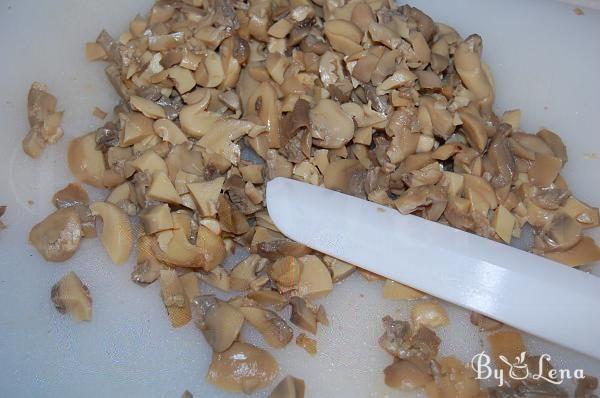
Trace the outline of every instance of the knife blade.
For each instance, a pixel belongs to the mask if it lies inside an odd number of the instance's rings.
[[[480,313],[529,333],[596,358],[600,360],[600,317],[594,316],[600,307],[600,278],[510,246],[415,216],[401,214],[396,210],[341,193],[294,180],[283,178],[277,178],[267,183],[266,201],[270,217],[283,234],[316,250],[463,307]]]

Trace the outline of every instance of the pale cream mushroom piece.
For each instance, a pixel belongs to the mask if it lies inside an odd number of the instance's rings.
[[[168,314],[171,324],[175,328],[186,325],[191,319],[191,311],[190,304],[185,293],[182,282],[174,270],[168,269],[170,270],[160,270],[159,279],[161,291],[160,293]]]
[[[74,139],[69,143],[67,154],[67,159],[70,171],[79,181],[86,183],[99,188],[105,188],[104,177],[106,171],[106,167],[103,153],[96,148],[96,144],[95,133],[90,133]]]
[[[187,142],[187,137],[175,123],[167,119],[157,119],[153,124],[153,129],[155,133],[159,136],[165,141],[170,143],[174,145],[183,144]]]
[[[356,270],[355,266],[332,257],[328,256],[324,256],[322,260],[328,268],[331,275],[332,281],[334,283],[338,282],[346,278],[352,274]]]
[[[561,170],[563,165],[562,161],[558,158],[540,153],[536,153],[534,161],[528,172],[530,182],[537,187],[546,187],[550,185],[554,182]]]
[[[244,316],[238,309],[226,302],[220,300],[213,295],[202,295],[195,298],[192,304],[192,308],[196,324],[203,334],[207,342],[211,346],[215,353],[220,353],[225,351],[231,347],[237,339],[244,322]]]
[[[224,177],[219,177],[214,180],[187,184],[188,189],[194,198],[201,216],[213,216],[217,214],[217,204],[225,179]]]
[[[444,308],[440,306],[437,302],[428,300],[429,301],[422,301],[415,304],[411,310],[411,319],[415,327],[424,326],[433,329],[448,325],[449,321],[448,316]]]
[[[231,289],[231,279],[227,271],[222,266],[218,266],[207,273],[200,273],[199,276],[202,281],[208,284],[225,292],[229,292]]]
[[[52,198],[52,202],[56,208],[61,208],[74,206],[79,205],[89,205],[89,197],[86,191],[79,185],[74,183],[70,183],[64,188],[58,191],[54,194]]]
[[[473,93],[481,108],[482,113],[490,114],[494,99],[494,90],[492,84],[484,70],[481,60],[482,40],[479,35],[474,34],[468,37],[461,43],[457,47],[454,57],[456,70],[466,87]]]
[[[138,111],[142,113],[147,117],[153,119],[157,119],[166,118],[166,114],[164,109],[156,103],[145,98],[134,95],[130,97],[130,104],[133,109]]]
[[[330,293],[333,288],[331,277],[329,271],[323,262],[315,255],[304,255],[299,260],[301,265],[300,275],[297,286],[298,294],[307,299],[317,299],[326,297]]]
[[[73,272],[70,272],[63,277],[52,287],[51,294],[51,299],[56,309],[62,314],[69,313],[78,321],[90,321],[92,317],[92,300],[87,286],[83,284],[77,275]]]
[[[348,56],[353,54],[362,50],[362,46],[360,44],[363,35],[360,29],[350,21],[343,20],[339,19],[340,20],[329,20],[324,23],[324,33],[333,49],[342,53]]]
[[[364,196],[364,191],[363,182],[366,175],[366,171],[360,162],[355,159],[339,159],[329,164],[329,165],[323,174],[325,187],[331,189],[356,196]]]
[[[36,225],[31,230],[29,236],[29,241],[47,261],[60,262],[65,261],[74,255],[79,246],[82,235],[81,221],[78,211],[72,207],[58,209],[58,210]]]
[[[296,345],[304,349],[309,355],[313,356],[317,354],[317,342],[315,339],[308,337],[305,333],[301,333],[297,335],[296,341]]]
[[[114,263],[120,265],[126,262],[132,249],[133,241],[133,235],[131,225],[128,217],[123,210],[111,203],[103,202],[95,202],[90,205],[90,209],[93,215],[101,218],[103,223],[100,239],[105,249]]]
[[[251,254],[233,267],[229,275],[230,279],[230,289],[240,291],[248,290],[252,282],[256,280],[259,269],[262,265],[261,257],[255,254]]]
[[[152,183],[146,191],[145,195],[147,199],[155,200],[172,204],[182,204],[181,199],[171,180],[170,180],[165,172],[155,172],[152,176]]]
[[[291,256],[285,256],[276,260],[274,263],[267,267],[267,273],[271,280],[276,283],[280,290],[284,292],[298,287],[300,281],[303,264],[299,259]]]
[[[432,376],[427,373],[412,362],[408,360],[396,360],[395,362],[384,369],[384,381],[387,386],[398,389],[402,391],[411,391],[425,386],[433,382]]]
[[[288,301],[286,297],[280,293],[274,290],[266,289],[262,289],[254,291],[250,291],[247,295],[248,298],[253,300],[257,303],[264,306],[273,306],[277,309],[282,308],[288,304]]]
[[[572,267],[576,267],[595,262],[600,260],[600,246],[599,248],[592,237],[584,236],[577,244],[568,250],[555,252],[544,252],[543,255],[550,259]]]
[[[150,118],[139,112],[132,112],[128,114],[121,116],[124,121],[125,126],[120,140],[120,145],[126,147],[138,143],[155,134],[152,126],[153,120]]]
[[[268,397],[269,398],[304,398],[305,392],[305,384],[304,380],[296,378],[290,375],[288,375],[276,386]]]
[[[139,171],[149,173],[149,175],[160,174],[164,174],[168,175],[168,168],[165,160],[152,150],[147,150],[137,158],[129,163],[131,167],[132,167]]]
[[[293,329],[276,313],[270,310],[264,309],[257,306],[241,306],[239,310],[247,321],[260,332],[265,340],[271,347],[280,348],[287,346],[293,337]]]
[[[413,300],[421,298],[425,296],[426,294],[420,291],[386,278],[383,288],[383,295],[384,299],[393,300]]]
[[[28,133],[22,142],[22,147],[25,153],[32,158],[36,158],[40,157],[47,143],[51,144],[57,142],[63,135],[63,131],[60,125],[62,118],[63,112],[55,112],[57,100],[53,95],[49,93],[48,88],[44,83],[34,82],[31,86],[28,95],[28,102],[27,106],[30,129]]]
[[[141,211],[139,215],[140,221],[146,234],[150,235],[162,231],[173,229],[174,227],[169,206],[165,203],[160,205],[148,206]]]
[[[227,350],[220,353],[213,353],[212,360],[206,376],[207,381],[225,391],[250,394],[266,387],[271,384],[279,372],[279,368],[275,359],[266,351],[249,344],[240,342],[236,342]]]
[[[316,334],[317,330],[317,320],[316,313],[308,304],[302,297],[293,296],[288,300],[292,307],[292,313],[291,311],[290,321],[297,326],[303,329],[308,331],[313,334]]]

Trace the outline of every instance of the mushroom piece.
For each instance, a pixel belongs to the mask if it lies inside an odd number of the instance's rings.
[[[90,321],[92,317],[92,301],[88,287],[82,283],[78,276],[74,272],[70,272],[63,277],[52,287],[51,294],[51,299],[56,309],[62,314],[69,313],[78,321]]]
[[[104,157],[102,151],[96,149],[96,140],[95,133],[89,133],[81,137],[72,140],[69,145],[67,155],[68,164],[70,169],[73,174],[79,181],[101,188],[105,188],[104,180],[106,169]]]
[[[540,234],[541,239],[545,245],[546,250],[550,252],[569,250],[582,240],[582,228],[578,222],[570,216],[563,214],[559,214],[551,219],[551,221],[544,226]]]
[[[23,140],[22,145],[24,152],[32,158],[36,158],[40,157],[47,143],[54,144],[63,136],[63,131],[60,125],[62,118],[63,112],[55,112],[57,100],[52,94],[50,94],[46,85],[38,82],[33,82],[28,94],[28,103],[27,107],[30,130]]]
[[[383,288],[383,295],[384,299],[395,300],[412,300],[424,297],[426,294],[410,287],[388,279],[386,279]]]
[[[560,159],[540,153],[536,153],[534,161],[528,172],[530,182],[537,187],[546,187],[552,184],[556,179],[563,165]]]
[[[261,257],[255,254],[251,254],[236,265],[230,272],[230,288],[233,290],[243,291],[249,289],[252,282],[256,280],[257,276],[256,274],[261,263]]]
[[[265,340],[271,347],[280,348],[286,347],[293,337],[293,329],[276,313],[272,311],[255,306],[242,306],[238,309],[244,316],[245,320],[247,321],[255,328],[259,331]]]
[[[238,309],[226,302],[220,300],[213,295],[202,295],[195,298],[192,303],[192,308],[196,324],[215,353],[220,353],[225,351],[230,348],[237,338],[244,322],[244,316]]]
[[[86,191],[78,184],[70,183],[64,188],[56,192],[52,197],[52,201],[56,208],[61,208],[74,206],[79,205],[89,205],[89,197]]]
[[[230,348],[223,352],[214,352],[212,358],[206,377],[207,381],[219,388],[229,392],[250,394],[266,387],[274,380],[279,371],[277,362],[268,352],[252,345],[240,342],[235,342]]]
[[[131,108],[138,111],[142,113],[147,117],[153,119],[163,119],[167,117],[164,109],[158,104],[152,101],[142,97],[134,95],[130,97],[130,104]]]
[[[329,165],[323,174],[324,178],[324,185],[326,188],[335,190],[358,197],[365,197],[364,185],[364,181],[366,177],[366,171],[360,161],[355,159],[338,159]]]
[[[299,259],[300,265],[301,263],[299,279],[297,285],[297,291],[300,296],[309,299],[325,298],[331,291],[333,287],[330,273],[324,263],[316,255],[305,255]],[[287,276],[291,276],[288,272]]]
[[[568,250],[556,252],[544,252],[543,255],[548,258],[566,265],[574,267],[580,266],[598,261],[600,260],[600,249],[596,244],[593,238],[584,236],[577,244]]]
[[[312,356],[316,355],[317,351],[317,341],[314,339],[309,337],[304,333],[299,333],[296,339],[296,345],[303,348],[306,352]]]
[[[354,132],[354,123],[351,117],[345,113],[340,104],[332,100],[326,99],[321,99],[317,105],[309,111],[310,127],[314,145],[326,148],[340,148],[352,139]]]
[[[190,304],[184,290],[182,282],[174,270],[160,270],[159,279],[162,299],[165,306],[172,325],[175,328],[183,326],[191,320],[191,313]]]
[[[261,290],[252,291],[247,294],[247,297],[252,300],[261,305],[265,305],[266,306],[270,305],[276,308],[282,308],[288,304],[288,301],[286,297],[277,291],[269,289],[259,289]]]
[[[268,397],[269,398],[304,398],[305,392],[305,384],[304,380],[288,375],[276,386]]]
[[[80,241],[82,237],[82,233],[80,217],[78,212],[75,208],[69,207],[57,210],[31,229],[29,236],[29,241],[47,261],[60,262],[65,261],[71,257],[79,247]]]
[[[174,228],[169,205],[165,204],[161,204],[163,205],[148,206],[139,214],[140,220],[146,234],[151,235],[161,231],[170,230]]]
[[[317,330],[317,323],[316,312],[310,308],[306,301],[300,297],[295,296],[291,297],[289,301],[292,307],[292,313],[291,311],[290,321],[294,324],[303,329],[308,331],[313,334],[316,334]]]
[[[111,203],[105,202],[96,202],[89,205],[93,216],[97,216],[101,218],[103,222],[102,233],[101,231],[100,239],[105,249],[114,263],[120,265],[126,262],[132,249],[133,241],[132,229],[127,215],[122,209]]]
[[[323,261],[326,265],[331,275],[332,283],[338,282],[346,278],[352,274],[356,270],[355,266],[332,257],[328,256],[324,256]]]
[[[389,315],[382,319],[385,331],[379,340],[379,345],[386,351],[392,355],[400,359],[404,359],[415,358],[419,360],[427,361],[433,358],[437,355],[440,343],[439,337],[430,329],[423,325],[417,329],[413,329],[408,322],[399,320],[393,320]]]
[[[280,291],[287,291],[291,289],[297,288],[300,281],[303,264],[299,259],[291,256],[285,256],[278,259],[271,265],[267,269],[267,273],[270,279],[278,285]]]
[[[461,43],[457,46],[454,58],[456,70],[467,89],[472,92],[481,108],[482,114],[490,114],[492,105],[494,100],[494,90],[493,86],[484,70],[481,60],[482,40],[479,35],[474,34],[468,37]]]
[[[411,318],[412,322],[416,327],[423,326],[433,329],[447,325],[449,322],[448,316],[444,308],[442,308],[436,301],[423,301],[414,305],[411,311]]]
[[[418,388],[424,387],[433,382],[433,377],[424,371],[412,362],[408,360],[396,360],[395,362],[384,369],[384,376],[385,384],[390,387],[405,391],[411,391]]]
[[[504,325],[500,322],[475,312],[471,312],[470,318],[470,322],[474,325],[478,327],[481,331],[485,331],[487,332],[491,331],[495,331],[499,329]]]

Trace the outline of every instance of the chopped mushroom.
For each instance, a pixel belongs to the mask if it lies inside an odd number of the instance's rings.
[[[301,333],[297,336],[296,341],[296,345],[300,346],[301,347],[308,353],[312,356],[316,355],[317,351],[317,344],[316,340],[309,337],[304,333]]]
[[[475,312],[472,312],[470,316],[470,322],[474,325],[478,327],[482,331],[494,331],[500,329],[504,324],[500,322]]]
[[[47,261],[60,262],[65,261],[74,255],[79,246],[82,235],[81,221],[78,211],[74,208],[68,207],[59,209],[41,222],[33,227],[29,235],[29,241]]]
[[[276,348],[283,348],[290,342],[293,336],[293,329],[279,316],[275,312],[255,306],[241,306],[239,310],[247,321],[258,330],[270,346]]]
[[[213,349],[215,353],[220,353],[229,349],[237,338],[244,322],[244,315],[237,309],[231,305],[218,299],[212,295],[204,295],[195,298],[193,302],[192,307],[196,324],[202,332],[206,340]]]
[[[313,334],[316,334],[317,330],[317,316],[316,312],[312,309],[306,301],[300,297],[291,297],[289,301],[292,307],[292,310],[290,320],[292,323],[303,329],[308,331]]]
[[[162,300],[166,308],[173,327],[181,327],[188,323],[191,319],[191,313],[190,304],[185,292],[180,278],[179,278],[174,270],[161,270],[159,279],[160,283]]]
[[[208,382],[228,392],[242,392],[246,394],[251,394],[266,387],[274,380],[277,375],[279,370],[277,362],[268,352],[249,344],[240,342],[236,342],[223,352],[214,352],[211,363],[206,376]]]
[[[305,390],[305,384],[304,380],[288,375],[276,386],[268,397],[269,398],[304,398]]]
[[[47,144],[55,144],[64,134],[60,124],[62,120],[63,112],[56,112],[57,98],[48,92],[48,88],[44,83],[33,82],[29,91],[27,108],[30,130],[23,140],[22,145],[24,152],[29,156],[33,158],[39,158]]]
[[[51,294],[51,299],[55,307],[61,314],[70,313],[78,321],[90,321],[92,317],[92,300],[87,286],[83,284],[77,275],[73,272],[69,272],[52,287]]]
[[[96,202],[89,205],[93,216],[97,216],[101,218],[103,223],[102,231],[100,237],[101,242],[114,263],[119,265],[126,262],[131,251],[133,243],[132,230],[129,220],[127,216],[122,209],[111,203],[105,202]]]
[[[433,329],[447,325],[449,322],[448,316],[446,312],[439,304],[434,301],[421,301],[414,305],[411,311],[411,318],[412,322],[415,327],[424,326]]]

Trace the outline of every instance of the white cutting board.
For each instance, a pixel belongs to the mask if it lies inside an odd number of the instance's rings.
[[[63,158],[69,139],[98,127],[102,123],[90,115],[94,106],[110,111],[117,98],[104,77],[102,64],[87,64],[83,54],[84,41],[92,41],[103,27],[116,37],[136,14],[148,10],[151,0],[58,1],[4,0],[0,2],[0,133],[0,204],[9,205],[5,220],[10,229],[0,232],[0,397],[33,397],[50,396],[73,397],[179,397],[187,388],[197,397],[229,397],[203,381],[211,353],[199,332],[191,325],[174,331],[169,325],[156,284],[144,289],[129,281],[132,264],[113,266],[97,241],[84,241],[80,250],[71,260],[61,264],[45,263],[26,241],[30,227],[51,212],[50,196],[71,179]],[[498,112],[517,107],[523,109],[523,127],[534,132],[542,125],[560,133],[567,145],[570,158],[565,174],[578,198],[600,205],[600,135],[598,119],[600,112],[600,43],[600,13],[586,9],[583,16],[574,15],[573,6],[547,1],[417,1],[412,2],[437,20],[448,23],[465,36],[476,31],[484,38],[485,58],[496,75]],[[369,397],[402,396],[384,385],[381,371],[391,360],[376,344],[382,330],[380,320],[384,315],[407,316],[407,305],[382,300],[380,283],[368,283],[356,275],[338,285],[324,303],[330,316],[331,326],[318,331],[318,354],[314,359],[293,344],[274,353],[280,363],[281,376],[291,373],[307,381],[307,397]],[[27,130],[26,94],[34,79],[47,83],[65,111],[65,138],[55,146],[49,146],[40,160],[26,158],[19,143]],[[49,298],[51,285],[71,269],[91,288],[95,313],[91,323],[78,324],[54,311]],[[448,305],[452,325],[441,330],[443,355],[452,354],[466,361],[485,347],[485,337],[476,332],[464,311]],[[530,338],[526,339],[531,353],[551,353],[556,367],[581,368],[600,377],[600,362]],[[265,344],[247,327],[243,334],[261,347]],[[93,198],[103,198],[101,193],[93,192]],[[574,331],[586,325],[573,325]],[[267,396],[267,390],[255,396]]]

